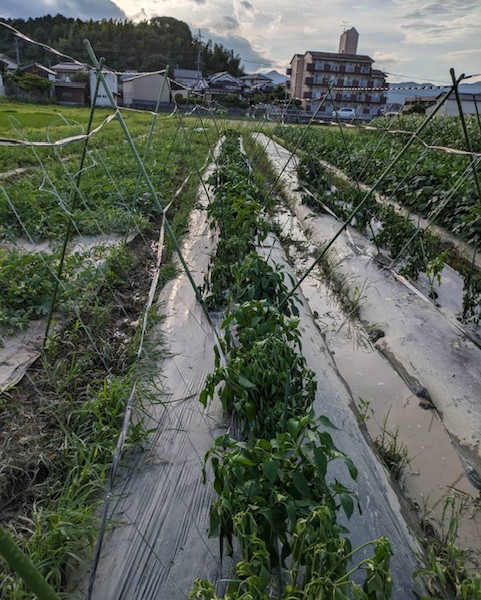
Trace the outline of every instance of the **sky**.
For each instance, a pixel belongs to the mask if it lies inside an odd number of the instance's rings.
[[[170,16],[187,22],[194,36],[201,33],[203,42],[209,39],[223,44],[241,56],[246,73],[275,69],[284,74],[295,52],[302,54],[307,50],[331,52],[338,52],[339,37],[346,28],[355,27],[359,34],[358,53],[370,55],[375,61],[375,67],[389,73],[388,81],[414,81],[441,84],[450,82],[449,68],[454,67],[457,73],[480,74],[477,78],[469,81],[481,81],[481,0],[365,0],[361,3],[341,0],[192,0],[0,0],[0,18],[26,18],[59,13],[69,17],[101,19],[106,18],[140,20],[158,16]]]

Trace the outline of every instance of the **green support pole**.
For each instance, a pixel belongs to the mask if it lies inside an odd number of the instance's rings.
[[[322,249],[319,255],[286,297],[284,298],[279,306],[279,309],[290,299],[303,282],[309,275],[315,267],[322,259],[337,239],[347,227],[356,214],[366,203],[372,196],[379,185],[397,162],[404,154],[418,136],[425,128],[434,117],[447,100],[449,96],[455,88],[464,75],[451,85],[450,89],[441,99],[439,103],[431,114],[421,124],[412,135],[405,145],[386,168],[363,199],[353,210],[333,237]]]
[[[150,149],[158,113],[159,111],[161,100],[167,79],[169,69],[169,65],[167,65],[164,74],[164,79],[159,89],[159,92],[154,111],[149,132],[143,157],[143,162],[145,162],[148,156]],[[138,191],[142,177],[142,173],[140,171],[136,183],[136,187],[134,193],[133,199],[134,203],[137,198]]]
[[[12,537],[7,530],[0,526],[0,555],[2,555],[12,570],[16,572],[19,577],[23,579],[29,589],[37,596],[38,600],[60,600],[60,598],[36,568],[30,557],[19,548]]]
[[[164,214],[164,210],[157,193],[143,163],[120,111],[118,109],[112,93],[107,84],[101,70],[98,74],[104,85],[105,91],[113,109],[117,110],[116,115],[134,157],[144,178],[155,205],[159,213],[164,219],[165,230],[170,239],[193,289],[197,300],[200,304],[208,321],[217,337],[217,332],[213,324],[209,314],[202,299],[199,289],[194,280],[191,272],[185,260],[175,235],[168,220]],[[92,62],[96,69],[99,69],[100,64],[93,50],[89,40],[84,40],[84,44]]]
[[[60,262],[58,268],[52,300],[50,306],[43,343],[43,348],[45,346],[50,329],[62,274],[68,242],[70,238],[72,227],[72,217],[69,217],[61,252]],[[87,153],[88,143],[93,121],[94,111],[100,83],[100,78],[97,76],[96,86],[92,100],[87,127],[87,131],[80,162],[74,189],[73,188],[72,197],[69,203],[69,208],[73,208],[75,204],[82,174]],[[100,59],[99,68],[101,70],[103,66],[104,59]]]
[[[461,80],[465,78],[464,73],[456,80],[454,68],[450,68],[450,72],[453,83],[454,92],[458,108],[461,124],[465,138],[468,151],[473,154],[473,149],[463,110],[458,87]],[[481,187],[476,167],[476,160],[472,154],[470,156],[470,162],[473,174],[475,184],[479,200],[481,205]]]

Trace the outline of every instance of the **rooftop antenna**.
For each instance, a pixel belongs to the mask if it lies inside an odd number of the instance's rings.
[[[343,22],[342,20],[341,27],[343,27],[343,34],[347,29],[348,23],[349,22],[344,20]]]

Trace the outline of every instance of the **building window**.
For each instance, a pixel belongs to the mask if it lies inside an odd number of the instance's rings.
[[[354,72],[354,64],[348,63],[347,63],[345,67],[346,72]]]
[[[360,69],[360,72],[364,74],[369,74],[370,70],[370,67],[365,65],[362,65]]]
[[[339,65],[335,63],[331,63],[330,66],[330,70],[335,72],[339,71]]]
[[[323,80],[323,79],[322,75],[318,74],[315,74],[313,79],[313,83],[316,84],[322,84]]]
[[[348,77],[349,78],[345,78],[344,83],[344,84],[347,88],[347,86],[352,86],[352,80],[353,82],[352,78]]]

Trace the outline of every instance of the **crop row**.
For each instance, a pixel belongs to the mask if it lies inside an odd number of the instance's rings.
[[[418,139],[384,176],[377,189],[410,209],[430,219],[467,241],[474,241],[481,233],[480,199],[473,181],[470,159],[465,155],[450,154],[434,150],[428,150]],[[373,185],[408,141],[410,133],[391,134],[380,129],[376,131],[363,129],[351,130],[341,135],[338,130],[328,129],[306,131],[295,127],[283,128],[279,135],[293,146],[300,141],[300,147],[312,156],[325,160],[347,172],[349,176],[366,184]],[[427,135],[428,145],[442,145],[449,141],[444,128],[459,129],[459,119],[445,119],[432,125]],[[481,147],[474,119],[471,124],[475,149]],[[403,119],[403,130],[410,123],[409,131],[419,124],[418,119]]]
[[[81,147],[79,143],[67,147],[65,156],[51,149],[35,150],[37,166],[18,177],[5,181],[0,190],[0,240],[6,247],[0,249],[0,327],[8,333],[27,326],[30,319],[44,316],[50,308],[61,252],[56,249],[69,228],[72,235],[138,234],[145,237],[151,229],[157,213],[154,200],[148,191],[116,122],[112,122],[91,142],[84,169],[77,181]],[[185,178],[193,171],[196,180],[198,165],[204,160],[213,138],[213,130],[194,131],[195,122],[190,120],[184,132],[170,119],[163,119],[156,128],[145,163],[162,202],[167,203]],[[67,257],[62,274],[58,307],[65,308],[65,302],[82,302],[82,287],[99,283],[95,270],[109,252],[106,248]],[[146,146],[145,130],[148,123],[144,115],[135,116],[127,120],[139,152],[144,153]],[[21,238],[32,244],[48,239],[53,247],[53,253],[24,251],[21,243],[10,249]],[[186,207],[174,202],[170,214],[173,220],[185,221]],[[64,124],[60,129],[52,128],[55,138],[66,133]],[[185,160],[185,147],[190,148],[190,160]],[[9,156],[14,156],[19,149],[9,149]],[[72,124],[68,133],[73,134]]]
[[[306,152],[299,162],[298,171],[299,180],[305,191],[303,198],[304,202],[319,211],[325,211],[327,207],[343,221],[353,216],[350,223],[373,241],[377,247],[388,250],[394,260],[402,260],[401,272],[415,281],[420,272],[425,272],[430,283],[430,296],[435,300],[437,294],[434,288],[441,283],[441,273],[445,263],[449,261],[449,251],[442,249],[441,240],[427,228],[423,229],[415,225],[407,216],[402,214],[389,204],[378,204],[374,195],[360,190],[354,184],[340,179],[320,163],[325,159],[323,147],[313,150],[310,144],[305,145]],[[463,305],[459,317],[464,322],[472,321],[477,324],[481,317],[481,276],[470,267],[461,265],[459,269],[464,279],[464,288]],[[294,128],[289,128],[287,136],[292,144],[290,136]],[[342,146],[341,139],[337,143]]]
[[[144,231],[148,226],[149,220],[156,211],[154,201],[145,183],[139,176],[139,169],[125,139],[122,140],[120,126],[113,120],[91,139],[84,167],[79,176],[78,170],[84,142],[75,142],[61,149],[43,148],[29,148],[33,164],[22,175],[6,179],[0,191],[0,240],[9,240],[23,236],[38,241],[43,239],[58,240],[64,233],[67,221],[71,220],[73,232],[78,234],[95,235]],[[192,120],[185,130],[176,119],[163,118],[158,120],[144,163],[158,191],[159,197],[167,203],[171,195],[188,173],[201,163],[206,144],[213,143],[213,129],[197,131]],[[149,123],[145,115],[134,115],[126,119],[139,152],[143,156],[148,137],[145,133]],[[14,166],[16,152],[24,155],[25,149],[8,149],[0,154],[10,156],[6,171]],[[72,135],[83,132],[82,126],[70,124],[67,132]],[[185,152],[186,146],[189,151],[187,161]],[[65,134],[63,125],[59,131]]]
[[[210,535],[219,537],[228,554],[241,555],[235,566],[235,576],[224,595],[224,599],[267,600],[272,594],[281,599],[311,599],[324,597],[378,599],[391,597],[392,580],[389,572],[390,546],[384,537],[375,543],[374,556],[349,569],[356,551],[351,548],[347,532],[336,520],[341,508],[350,518],[356,503],[355,497],[339,480],[326,477],[329,466],[335,460],[343,461],[354,479],[358,473],[351,460],[337,449],[328,429],[333,427],[326,417],[315,418],[312,407],[317,385],[302,353],[296,297],[289,297],[289,278],[280,266],[272,266],[255,252],[255,245],[267,236],[267,224],[262,212],[268,209],[269,200],[259,193],[240,148],[237,134],[228,133],[219,161],[219,166],[211,181],[215,186],[215,197],[208,211],[220,235],[219,248],[207,279],[206,290],[211,299],[227,305],[220,351],[216,352],[216,369],[208,378],[199,400],[205,404],[218,395],[225,410],[232,412],[241,430],[241,441],[229,435],[220,436],[206,456],[206,468],[212,468],[217,499],[210,508]],[[204,580],[197,580],[191,593],[191,599],[218,600],[214,585]],[[352,581],[353,572],[364,569],[366,573],[362,585]],[[214,286],[213,272],[225,274],[219,289]],[[228,271],[218,262],[230,258]],[[236,254],[239,247],[247,248],[250,254]],[[233,245],[228,245],[233,236],[237,238]]]

